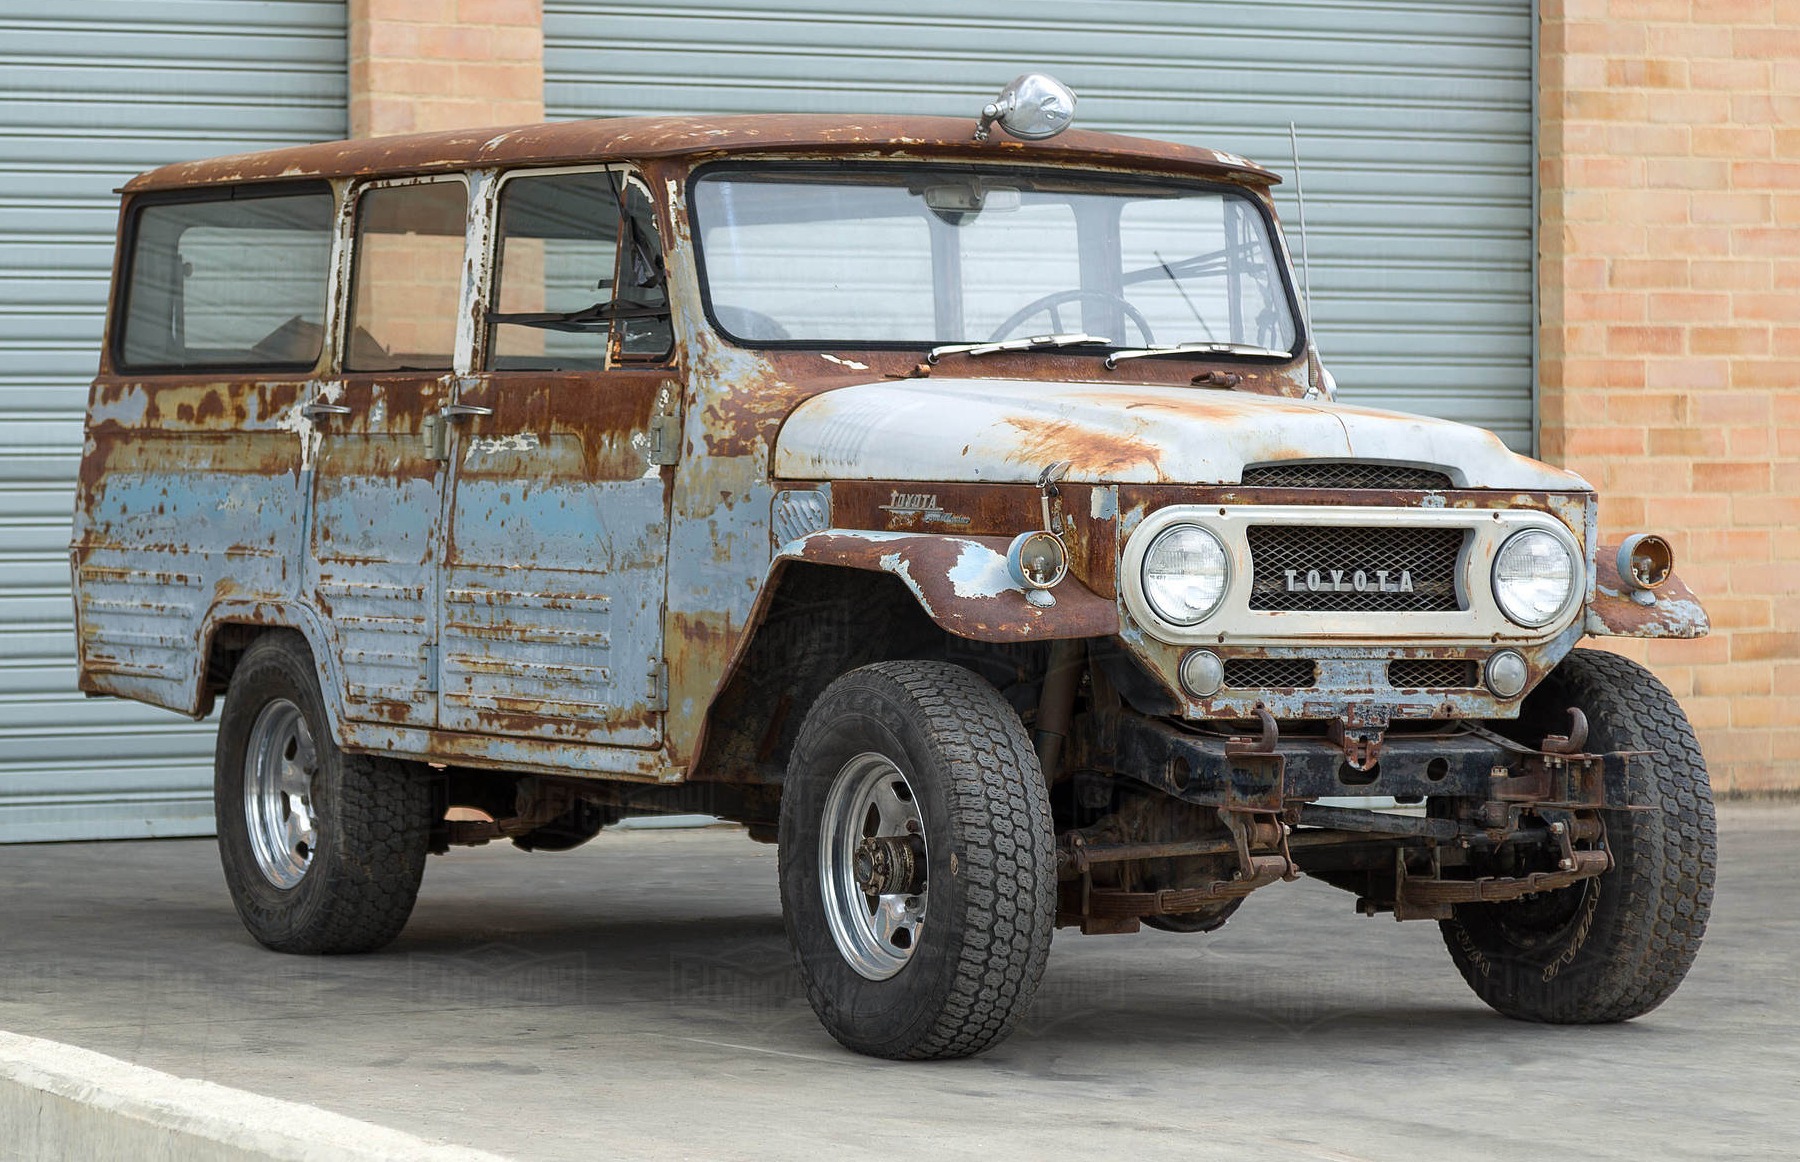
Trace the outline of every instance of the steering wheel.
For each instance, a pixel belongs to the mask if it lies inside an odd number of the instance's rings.
[[[1081,301],[1097,301],[1121,310],[1132,325],[1140,331],[1145,346],[1153,346],[1155,342],[1148,321],[1141,312],[1121,296],[1106,291],[1090,288],[1072,288],[1042,296],[1028,303],[1007,317],[989,337],[989,342],[998,342],[1010,336],[1025,321],[1040,312],[1048,312],[1053,331],[1060,332],[1064,329],[1058,308],[1069,303]]]

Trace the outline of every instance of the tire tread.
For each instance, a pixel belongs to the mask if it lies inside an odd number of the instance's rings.
[[[1466,982],[1483,1000],[1510,1017],[1559,1024],[1599,1024],[1628,1020],[1653,1010],[1675,992],[1697,957],[1712,905],[1717,859],[1714,808],[1704,760],[1692,728],[1675,697],[1648,670],[1628,658],[1604,651],[1577,649],[1557,669],[1556,676],[1592,720],[1590,727],[1611,748],[1653,752],[1632,763],[1629,776],[1632,802],[1654,807],[1654,812],[1605,812],[1609,840],[1621,854],[1621,865],[1605,875],[1618,884],[1610,946],[1602,951],[1587,943],[1578,955],[1591,955],[1591,970],[1579,986],[1517,988],[1518,980],[1495,981],[1491,968],[1469,953],[1471,931],[1459,916],[1441,923],[1445,942]]]
[[[915,710],[949,772],[954,831],[961,837],[959,876],[964,885],[967,912],[948,997],[927,1032],[896,1051],[872,1050],[882,1055],[912,1060],[962,1058],[980,1053],[1007,1037],[1029,1007],[1041,980],[1054,928],[1056,880],[1048,794],[1033,746],[1016,712],[990,683],[963,667],[941,661],[885,661],[853,670],[829,687],[818,702],[826,705],[847,682],[887,684]],[[810,753],[818,733],[831,728],[827,715],[809,715],[795,753]],[[831,1006],[818,981],[802,971],[810,1001],[821,1014]],[[827,1021],[827,1028],[849,1047],[868,1053],[874,1047],[849,1040]]]

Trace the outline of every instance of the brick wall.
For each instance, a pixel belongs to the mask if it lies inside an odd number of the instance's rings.
[[[1602,642],[1650,664],[1684,703],[1697,728],[1718,789],[1726,794],[1800,788],[1800,0],[1542,0],[1541,73],[1542,440],[1545,457],[1582,473],[1601,489],[1603,535],[1646,529],[1671,533],[1681,575],[1697,588],[1713,619],[1714,635],[1696,642]]]
[[[361,137],[468,127],[529,123],[543,120],[542,0],[349,0],[350,123],[352,136]]]

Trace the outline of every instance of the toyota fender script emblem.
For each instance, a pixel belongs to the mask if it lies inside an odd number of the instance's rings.
[[[917,493],[892,490],[889,503],[877,507],[890,515],[890,524],[918,519],[924,523],[950,525],[966,525],[971,522],[968,517],[945,512],[940,506],[936,493]]]
[[[1396,573],[1390,570],[1306,570],[1288,569],[1284,571],[1287,592],[1351,592],[1414,593],[1414,586],[1410,570],[1401,570]]]

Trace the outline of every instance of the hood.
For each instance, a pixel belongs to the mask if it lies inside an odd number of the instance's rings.
[[[1072,461],[1067,480],[1090,483],[1237,484],[1246,466],[1286,460],[1367,460],[1437,468],[1459,487],[1519,490],[1586,490],[1580,477],[1513,453],[1490,432],[1455,422],[1332,403],[1196,388],[1030,381],[933,378],[852,385],[812,397],[797,407],[780,430],[773,469],[778,478],[805,480],[865,479],[958,482],[1034,482],[1044,467],[1058,460]]]

